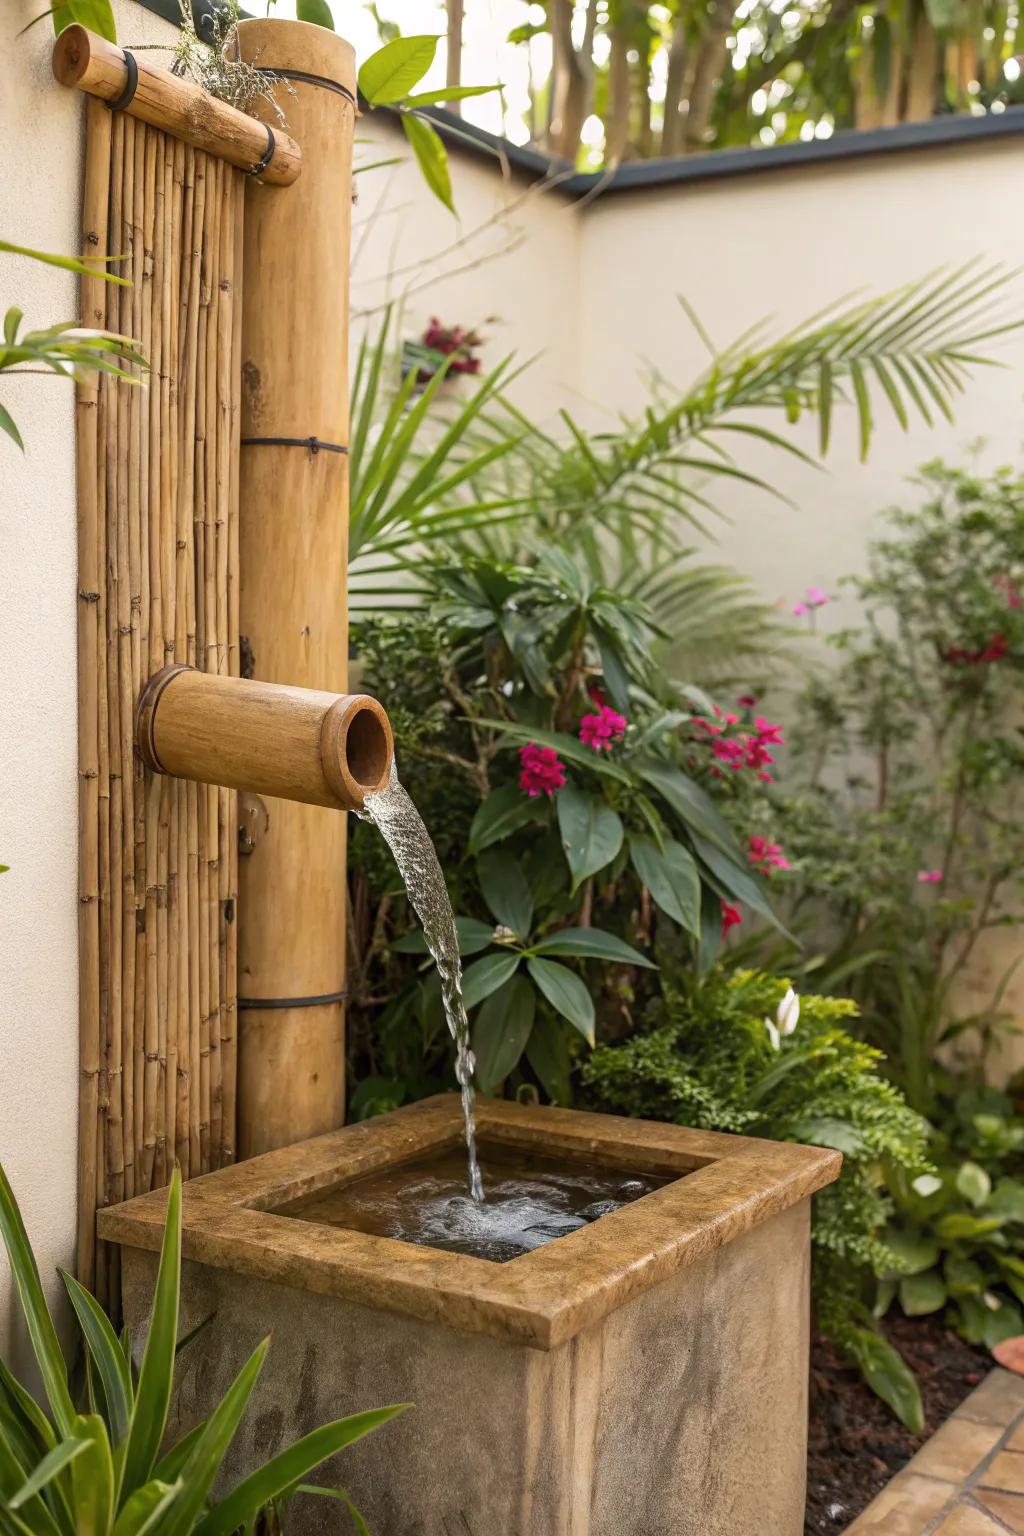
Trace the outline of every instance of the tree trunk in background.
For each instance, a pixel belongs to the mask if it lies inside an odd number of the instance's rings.
[[[884,99],[878,96],[875,82],[873,51],[869,43],[864,48],[852,71],[855,103],[855,126],[859,131],[897,124],[900,120],[900,103],[902,92],[904,57],[904,50],[896,45],[891,48],[890,74]]]
[[[631,73],[628,60],[629,40],[628,28],[620,25],[612,28],[609,74],[609,105],[606,123],[606,137],[605,158],[608,163],[617,164],[625,157],[629,140],[631,97]]]
[[[550,0],[548,11],[553,50],[552,82],[553,104],[549,128],[549,150],[559,157],[575,161],[586,111],[587,83],[572,37],[573,0]]]
[[[672,156],[678,153],[681,145],[683,125],[682,116],[683,90],[687,68],[688,54],[684,19],[681,13],[675,19],[669,53],[663,125],[660,148],[661,156]]]
[[[914,31],[912,50],[907,68],[906,101],[903,114],[903,121],[929,121],[935,113],[940,59],[939,38],[923,10],[918,15]]]
[[[713,107],[716,86],[721,77],[727,54],[727,40],[732,30],[734,15],[732,0],[715,0],[697,56],[686,121],[685,143],[687,152],[699,151],[707,148],[707,135]]]
[[[945,46],[944,55],[945,72],[952,105],[961,110],[969,98],[968,88],[971,82],[981,78],[976,41],[973,37],[963,34],[948,41]],[[990,90],[995,82],[990,78],[985,81]],[[987,75],[992,72],[985,70]]]
[[[464,0],[446,0],[447,22],[447,42],[446,87],[456,88],[461,85],[464,10]],[[446,102],[448,109],[457,114],[461,114],[461,102],[457,100]]]

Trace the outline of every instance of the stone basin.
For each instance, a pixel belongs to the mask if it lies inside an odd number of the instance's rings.
[[[842,1159],[833,1151],[580,1112],[478,1100],[478,1128],[486,1183],[488,1149],[650,1176],[659,1187],[587,1225],[503,1264],[334,1224],[352,1182],[459,1146],[463,1126],[458,1096],[446,1094],[192,1180],[183,1186],[183,1330],[214,1313],[214,1321],[180,1360],[174,1429],[182,1432],[210,1411],[260,1337],[274,1335],[269,1357],[227,1466],[237,1476],[328,1418],[401,1400],[415,1406],[344,1453],[323,1479],[346,1487],[376,1536],[801,1536],[804,1518],[809,1310],[809,1197],[837,1177]],[[120,1246],[125,1319],[138,1334],[147,1321],[166,1204],[159,1190],[99,1213],[99,1236]],[[338,1508],[327,1500],[305,1499],[298,1528],[309,1533],[338,1530]]]

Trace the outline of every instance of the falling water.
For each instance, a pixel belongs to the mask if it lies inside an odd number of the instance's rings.
[[[474,1110],[475,1096],[472,1080],[475,1063],[469,1045],[469,1027],[462,991],[462,972],[456,928],[444,878],[431,838],[412,800],[401,784],[393,761],[389,787],[366,796],[360,818],[376,825],[392,852],[412,904],[422,925],[425,941],[439,973],[445,1016],[456,1046],[456,1076],[460,1086],[465,1125],[470,1195],[475,1202],[483,1202],[484,1194],[477,1156]]]

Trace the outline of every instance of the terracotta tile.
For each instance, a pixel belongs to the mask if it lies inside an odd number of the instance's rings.
[[[992,1371],[986,1379],[959,1408],[954,1416],[1006,1426],[1012,1423],[1024,1410],[1024,1379],[1001,1368]]]
[[[1006,1536],[1002,1527],[985,1513],[966,1503],[958,1505],[946,1518],[937,1529],[936,1536]]]
[[[957,1491],[953,1484],[904,1471],[895,1478],[847,1530],[846,1536],[903,1536],[922,1536],[927,1526],[943,1509]]]
[[[1024,1453],[1003,1450],[996,1455],[979,1479],[979,1485],[1016,1493],[1024,1493]]]
[[[952,1482],[963,1482],[996,1446],[1003,1432],[1001,1425],[974,1421],[966,1418],[949,1418],[913,1458],[908,1471]]]
[[[973,1496],[978,1503],[1000,1519],[1008,1530],[1017,1533],[1024,1533],[1024,1496],[1000,1492],[978,1487]]]

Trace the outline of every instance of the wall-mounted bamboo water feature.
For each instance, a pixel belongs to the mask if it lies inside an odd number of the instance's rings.
[[[170,664],[225,681],[239,677],[244,634],[258,674],[274,682],[343,692],[346,674],[347,259],[355,80],[350,46],[318,27],[278,21],[242,24],[242,51],[286,80],[278,89],[289,132],[268,102],[262,123],[153,63],[72,26],[57,39],[55,78],[88,94],[82,255],[115,254],[130,287],[83,280],[82,322],[135,336],[150,364],[146,390],[108,378],[79,390],[81,1060],[79,1269],[108,1301],[117,1298],[116,1253],[95,1245],[95,1209],[163,1184],[177,1158],[187,1176],[207,1171],[246,1153],[340,1123],[343,1105],[344,817],[268,799],[266,830],[239,883],[236,790],[154,774],[134,745],[135,709],[146,680]]]

